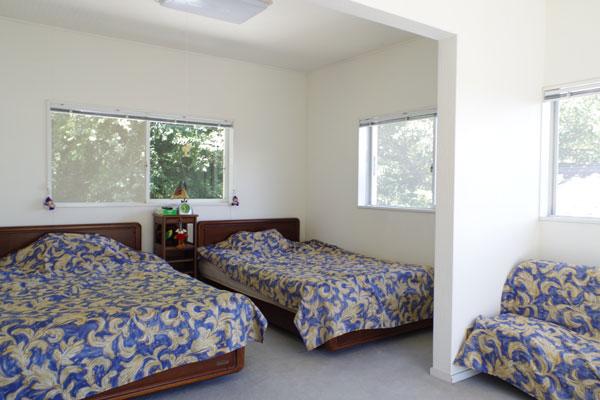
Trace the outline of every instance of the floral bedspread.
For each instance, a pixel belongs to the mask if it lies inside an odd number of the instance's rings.
[[[237,282],[249,287],[287,309],[297,310],[294,322],[307,348],[311,350],[340,335],[358,330],[396,327],[405,324],[431,318],[433,314],[433,267],[393,263],[353,253],[316,240],[300,243],[287,240],[276,229],[256,233],[238,232],[219,244],[199,248],[199,253]]]
[[[538,399],[573,399],[600,400],[600,267],[594,267],[535,260],[521,263],[513,269],[505,284],[502,297],[502,313],[495,317],[479,317],[470,331],[456,359],[457,364],[499,377]]]
[[[250,339],[261,341],[267,321],[249,299],[242,295],[215,289],[176,271],[155,255],[135,251],[113,240],[97,235],[65,234],[48,234],[32,244],[0,260],[0,399],[79,399],[138,380],[173,367],[203,360],[244,347]]]

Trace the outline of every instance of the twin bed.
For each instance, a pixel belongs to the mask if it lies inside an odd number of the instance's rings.
[[[271,323],[299,335],[309,351],[320,346],[332,351],[431,326],[433,313],[433,271],[431,267],[388,262],[350,252],[316,240],[299,243],[300,225],[298,218],[279,219],[204,221],[198,223],[198,238],[200,259],[198,272],[201,279],[212,285],[243,293],[253,300]]]
[[[261,341],[268,321],[299,334],[309,350],[322,346],[332,351],[431,325],[433,285],[432,269],[428,267],[390,263],[358,255],[318,241],[299,243],[299,222],[296,218],[262,220],[214,221],[198,223],[200,275],[209,285],[177,272],[157,256],[141,252],[141,227],[137,223],[0,228],[0,365],[0,398],[31,399],[125,399],[237,372],[243,367],[245,346],[250,340]]]

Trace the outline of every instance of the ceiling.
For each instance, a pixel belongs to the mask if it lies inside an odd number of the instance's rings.
[[[272,6],[262,13],[243,24],[238,25],[162,7],[154,0],[0,0],[0,11],[1,16],[69,29],[235,59],[303,71],[313,70],[412,38],[412,34],[379,24],[336,12],[316,5],[307,0],[274,0]]]

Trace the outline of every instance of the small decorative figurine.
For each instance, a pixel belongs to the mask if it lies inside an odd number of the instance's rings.
[[[176,188],[172,196],[172,199],[189,199],[189,196],[187,190],[187,186],[185,182],[186,181],[180,181],[180,182]]]
[[[47,196],[44,202],[44,206],[50,211],[54,210],[56,207],[56,206],[53,200],[50,196]]]
[[[238,206],[240,205],[239,200],[236,194],[232,197],[231,206]]]
[[[179,228],[175,230],[175,239],[177,240],[177,244],[176,248],[181,250],[185,248],[185,242],[188,236],[187,231],[181,224],[180,224]]]
[[[178,213],[181,215],[190,215],[194,212],[192,208],[187,201],[189,197],[187,190],[187,186],[185,182],[181,181],[175,190],[172,196],[172,199],[179,199],[182,201],[178,207]]]

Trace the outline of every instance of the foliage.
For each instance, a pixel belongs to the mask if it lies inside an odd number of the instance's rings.
[[[563,99],[559,103],[559,162],[561,174],[568,178],[574,176],[584,177],[600,171],[600,94]]]
[[[55,201],[78,202],[143,202],[145,198],[145,178],[146,174],[145,163],[145,134],[146,126],[145,122],[135,120],[81,115],[58,112],[52,112],[52,186]]]
[[[150,126],[150,153],[151,165],[150,194],[152,199],[166,199],[171,197],[178,183],[183,180],[187,185],[188,193],[191,198],[206,199],[212,199],[223,198],[223,169],[225,133],[223,128],[205,126],[159,123],[152,122]]]
[[[430,208],[433,203],[433,169],[434,157],[433,152],[435,118],[423,118],[414,120],[390,123],[379,125],[378,132],[377,155],[377,204],[383,206],[396,206],[418,208]]]

